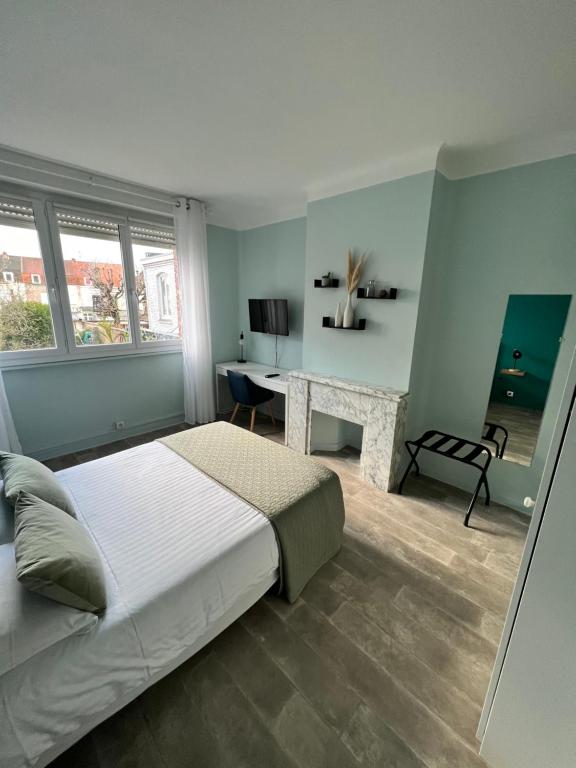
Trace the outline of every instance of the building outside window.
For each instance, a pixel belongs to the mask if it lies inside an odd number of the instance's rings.
[[[157,286],[161,317],[162,320],[171,320],[173,316],[171,297],[171,287],[167,272],[162,272],[157,275]]]
[[[47,350],[56,348],[52,311],[46,294],[42,295],[25,277],[28,272],[43,273],[43,262],[33,209],[30,205],[0,200],[0,352],[19,352],[27,350]],[[31,264],[37,265],[36,269],[30,270]]]
[[[173,233],[149,228],[133,226],[131,230],[133,260],[136,278],[136,287],[139,303],[139,314],[140,330],[144,341],[167,340],[181,339],[179,291],[178,286],[178,274]]]

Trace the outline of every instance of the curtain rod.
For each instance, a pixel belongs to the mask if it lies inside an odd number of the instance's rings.
[[[187,197],[185,198],[186,202],[186,210],[190,210],[190,202],[193,201],[198,203],[206,208],[208,208],[206,202],[197,198],[191,197]],[[181,207],[181,203],[179,198],[174,205],[178,208]]]

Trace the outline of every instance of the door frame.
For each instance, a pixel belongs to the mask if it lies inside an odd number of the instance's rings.
[[[576,349],[573,353],[554,428],[535,503],[522,557],[493,668],[476,734],[479,741],[483,740],[488,721],[519,608],[546,506],[554,479],[555,472],[576,393]]]

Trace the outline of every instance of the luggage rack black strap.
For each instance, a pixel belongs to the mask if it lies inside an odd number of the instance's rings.
[[[442,445],[444,445],[452,439],[448,436],[442,436],[437,440],[433,443],[429,444],[425,443],[422,444],[422,447],[435,452],[438,452]]]
[[[445,451],[440,452],[444,455],[452,456],[467,445],[471,445],[467,441],[463,440],[458,440],[454,445],[450,447]]]
[[[485,454],[487,449],[483,445],[478,445],[473,448],[473,450],[463,458],[467,463],[473,463],[476,458],[482,454]]]

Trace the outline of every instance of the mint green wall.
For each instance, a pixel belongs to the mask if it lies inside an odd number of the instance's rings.
[[[238,316],[239,330],[244,330],[246,345],[246,356],[250,361],[273,365],[275,337],[262,334],[249,332],[248,299],[253,298],[284,298],[288,300],[289,312],[289,337],[278,337],[279,367],[289,369],[302,368],[302,344],[304,301],[304,284],[306,229],[306,218],[299,218],[239,232]],[[228,359],[236,359],[238,351],[237,344],[232,354]]]
[[[412,438],[430,427],[479,440],[490,391],[509,294],[567,294],[576,292],[576,156],[569,156],[442,184],[441,217],[443,231],[436,233],[436,242],[427,251],[425,291],[435,298],[419,325],[415,348],[428,350],[426,363],[420,371],[410,403],[409,433]],[[576,311],[572,301],[534,459],[530,468],[504,461],[494,461],[490,473],[493,497],[518,508],[526,494],[535,497],[576,338]],[[423,457],[424,471],[462,487],[470,487],[474,480],[472,471],[453,462],[428,456]]]
[[[422,424],[426,422],[425,418],[428,393],[427,376],[435,356],[438,342],[432,335],[438,311],[438,303],[443,300],[442,272],[439,268],[449,244],[453,206],[454,186],[441,173],[435,172],[434,183],[422,281],[409,388],[409,402],[406,431],[411,436],[418,436]]]
[[[25,453],[41,458],[58,455],[115,440],[122,437],[180,421],[183,417],[182,364],[181,353],[155,355],[108,358],[48,365],[37,365],[4,372],[3,377],[16,428]],[[114,431],[113,423],[119,420],[126,421],[126,431]]]
[[[313,202],[308,207],[303,367],[310,370],[402,389],[408,389],[434,178],[434,172],[428,172]],[[371,252],[361,284],[374,277],[381,287],[398,287],[399,299],[395,301],[357,301],[356,316],[367,318],[367,328],[364,332],[340,331],[321,328],[323,315],[334,316],[337,302],[345,300],[346,253],[351,248]],[[327,271],[331,271],[341,280],[339,289],[314,289],[313,281]]]
[[[239,233],[234,230],[208,225],[207,232],[209,267],[212,352],[214,362],[236,359],[237,353],[238,281],[238,261]]]
[[[182,361],[180,352],[140,356],[130,356],[35,366],[9,370],[3,373],[8,398],[17,430],[25,453],[43,458],[89,447],[183,420]],[[228,359],[235,354],[238,305],[237,285],[238,271],[238,233],[221,227],[207,226],[210,286],[212,342],[214,359]],[[113,430],[113,422],[124,420],[127,428],[119,432]]]

